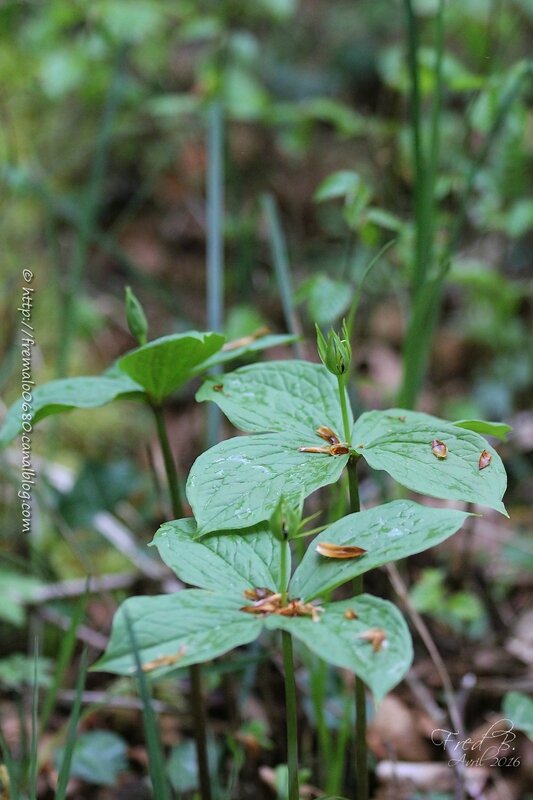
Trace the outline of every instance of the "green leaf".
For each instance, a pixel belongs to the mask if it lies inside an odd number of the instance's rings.
[[[0,685],[10,690],[17,689],[21,689],[23,685],[32,686],[37,676],[38,686],[46,688],[51,684],[52,678],[53,660],[39,656],[37,670],[35,670],[35,658],[26,656],[20,653],[12,653],[10,656],[0,659]]]
[[[187,497],[192,507],[201,534],[228,529],[241,529],[269,519],[283,494],[289,503],[298,503],[302,495],[307,496],[320,487],[336,482],[348,460],[348,456],[331,456],[326,454],[300,453],[298,447],[325,443],[315,435],[300,435],[297,431],[286,434],[267,434],[233,438],[222,442],[201,455],[193,464],[187,484]]]
[[[266,626],[271,629],[280,629],[288,631],[328,663],[354,672],[366,683],[378,700],[399,683],[408,670],[413,658],[411,637],[406,623],[401,614],[392,603],[370,595],[363,594],[351,599],[325,605],[318,622],[306,617],[287,617],[272,615],[266,619]],[[360,636],[371,629],[383,629],[387,640],[378,652],[374,652],[372,644]],[[358,616],[354,619],[346,619],[345,613],[352,609]]]
[[[494,422],[479,420],[458,420],[453,423],[454,425],[480,434],[493,436],[503,441],[506,440],[507,433],[511,431],[512,427],[507,424],[499,422]]]
[[[187,666],[210,660],[236,647],[254,640],[260,632],[262,622],[239,610],[240,601],[199,589],[186,589],[175,594],[146,597],[134,597],[126,600],[118,610],[114,618],[110,640],[106,652],[92,668],[118,674],[131,674],[136,670],[124,610],[125,608],[131,620],[140,657],[144,665],[166,656],[176,659],[172,664],[163,664],[153,670],[159,675]]]
[[[279,581],[280,544],[264,525],[236,533],[226,532],[223,537],[217,533],[198,539],[196,522],[191,518],[166,523],[156,533],[153,542],[164,562],[185,582],[208,590],[224,592],[242,600],[244,589],[264,587],[278,592]]]
[[[308,548],[290,583],[290,593],[307,601],[331,590],[357,576],[386,563],[407,557],[439,544],[458,530],[469,515],[460,511],[427,507],[408,500],[400,500],[346,516],[328,527],[316,537]],[[338,559],[321,556],[316,551],[316,546],[320,541],[338,545],[352,545],[360,547],[367,551],[364,555],[351,559]]]
[[[203,362],[195,369],[194,374],[202,374],[221,364],[225,364],[242,359],[270,348],[284,346],[290,344],[295,341],[298,337],[291,334],[270,334],[252,339],[244,344],[236,347],[234,342],[229,342],[220,350]]]
[[[142,387],[123,375],[119,377],[100,376],[77,377],[55,380],[37,387],[32,394],[31,410],[33,414],[32,425],[49,416],[73,409],[92,408],[99,407],[121,397],[137,398],[142,391]],[[11,406],[7,413],[0,431],[0,447],[5,446],[17,436],[22,429],[22,414],[27,410],[23,408],[23,397]]]
[[[315,202],[322,202],[327,200],[345,197],[353,197],[359,190],[361,183],[360,176],[355,171],[343,170],[332,174],[322,181],[314,195]]]
[[[79,734],[74,747],[70,772],[71,776],[76,777],[93,784],[110,786],[114,784],[120,772],[126,769],[127,765],[126,755],[127,751],[126,741],[119,736],[109,731],[101,730],[95,730]],[[65,748],[60,748],[55,755],[56,769],[60,765]]]
[[[352,297],[352,288],[350,284],[344,281],[333,280],[326,275],[320,274],[311,279],[306,288],[306,294],[308,298],[308,307],[309,317],[320,326],[325,327],[338,320],[349,308]]]
[[[511,691],[505,695],[503,703],[503,712],[507,719],[511,720],[515,728],[524,732],[533,742],[533,699],[529,696],[523,693],[516,691]]]
[[[222,335],[215,333],[201,333],[194,331],[186,333],[169,335],[159,338],[128,353],[119,359],[117,363],[120,369],[140,384],[156,402],[160,402],[195,374],[195,369],[215,352],[221,349],[225,340]]]
[[[198,401],[210,400],[216,403],[235,426],[247,432],[277,431],[311,437],[311,441],[303,441],[299,444],[323,445],[324,441],[313,434],[318,426],[327,425],[340,435],[343,427],[336,379],[321,365],[295,360],[286,360],[245,366],[220,378],[209,380],[201,387],[196,396]]]
[[[507,479],[504,467],[498,454],[482,437],[477,434],[436,418],[399,409],[365,412],[355,423],[352,436],[354,446],[372,468],[386,471],[399,483],[414,491],[438,498],[460,500],[489,506],[506,515],[502,500],[506,487]],[[434,439],[441,440],[449,448],[446,459],[437,459],[433,453],[431,444]],[[479,459],[483,449],[491,453],[491,462],[487,468],[479,470]]]

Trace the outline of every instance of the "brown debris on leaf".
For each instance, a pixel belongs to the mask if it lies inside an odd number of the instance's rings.
[[[490,465],[492,457],[490,453],[485,449],[481,453],[479,460],[478,466],[480,471],[484,469]]]
[[[348,545],[339,545],[323,542],[319,542],[316,546],[316,552],[320,555],[328,558],[341,559],[351,559],[360,557],[366,553],[367,551],[361,547]]]
[[[332,429],[325,425],[321,425],[316,430],[316,434],[329,443],[329,446],[324,446],[320,447],[314,446],[303,446],[299,448],[299,452],[328,454],[326,455],[336,456],[349,454],[350,450],[349,446],[345,443],[341,442],[339,437]]]
[[[241,607],[240,610],[246,613],[263,616],[271,614],[277,614],[281,616],[296,617],[302,617],[309,616],[315,621],[319,621],[319,615],[324,609],[311,603],[304,603],[299,599],[290,599],[284,607],[281,603],[282,597],[279,593],[272,593],[269,589],[260,588],[251,590],[245,590],[244,594],[249,599],[254,600],[253,604]],[[260,596],[266,592],[270,593],[265,596]]]
[[[372,644],[373,653],[376,653],[382,650],[387,640],[384,630],[380,628],[373,628],[359,634],[358,638],[362,639]]]
[[[358,618],[358,614],[357,613],[354,609],[350,608],[348,608],[344,613],[344,618],[348,620],[354,620]]]
[[[149,672],[161,667],[172,666],[182,660],[187,651],[187,647],[183,644],[176,653],[169,655],[165,655],[152,660],[142,665],[143,672]]]
[[[434,439],[431,443],[432,452],[434,456],[441,460],[447,459],[448,452],[448,448],[441,440]]]
[[[271,590],[265,587],[257,587],[252,589],[246,589],[244,592],[244,596],[248,599],[252,601],[257,601],[264,600],[265,598],[273,596],[275,593]]]
[[[295,617],[301,617],[310,616],[313,622],[318,622],[320,618],[320,614],[325,610],[322,607],[313,605],[312,603],[304,603],[298,599],[290,600],[286,606],[280,608],[276,613],[282,616]]]
[[[332,445],[339,444],[340,440],[339,436],[330,428],[324,425],[320,425],[316,430],[316,433],[322,438],[327,441]]]

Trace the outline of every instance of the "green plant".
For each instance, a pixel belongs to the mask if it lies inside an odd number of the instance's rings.
[[[341,585],[381,565],[433,547],[457,531],[468,516],[466,512],[422,506],[411,500],[401,500],[359,512],[356,467],[361,458],[373,469],[382,469],[408,489],[435,497],[481,503],[506,514],[502,499],[507,478],[499,456],[477,431],[490,434],[497,430],[491,423],[467,420],[453,424],[431,416],[399,409],[365,412],[354,423],[343,378],[350,361],[345,341],[332,332],[319,340],[319,348],[329,368],[301,361],[284,361],[246,366],[206,382],[197,394],[198,401],[213,400],[235,425],[251,435],[223,441],[197,458],[187,481],[187,496],[195,517],[164,524],[153,541],[163,559],[190,588],[173,595],[129,598],[117,612],[108,649],[95,668],[128,675],[134,666],[127,620],[131,619],[142,669],[158,676],[211,659],[257,638],[263,629],[281,631],[286,685],[290,800],[298,799],[296,702],[292,656],[292,636],[330,663],[352,670],[378,700],[402,679],[412,660],[412,648],[407,625],[393,603],[364,593],[343,601],[315,602]],[[337,482],[345,468],[349,470],[353,512],[323,529],[292,573],[291,541],[305,532],[302,510],[303,498],[325,485]],[[358,798],[366,797],[366,754],[361,740],[358,767]],[[142,359],[129,355],[130,363],[138,362],[134,377],[141,383],[154,382],[157,372],[143,372]]]

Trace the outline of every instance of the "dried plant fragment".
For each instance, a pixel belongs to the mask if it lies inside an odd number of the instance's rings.
[[[214,392],[223,392],[224,387],[223,384],[216,384],[212,386]]]
[[[330,450],[330,454],[334,456],[349,454],[350,450],[348,446],[342,443],[331,445]]]
[[[322,438],[327,441],[332,445],[339,444],[340,440],[338,436],[332,429],[327,426],[321,425],[316,429],[316,433]]]
[[[165,655],[157,658],[142,665],[142,670],[145,672],[149,672],[161,667],[171,666],[179,662],[185,655],[187,651],[187,647],[184,645],[180,647],[177,653],[170,655]]]
[[[432,452],[438,459],[443,460],[447,458],[448,452],[448,447],[442,441],[434,439],[431,443]]]
[[[221,351],[229,351],[246,346],[263,337],[270,333],[270,329],[266,326],[262,326],[251,334],[229,342],[225,343]]]
[[[479,470],[483,470],[490,465],[492,457],[490,453],[486,449],[482,451],[479,460]]]
[[[273,591],[265,587],[258,587],[251,589],[246,589],[244,592],[244,596],[248,599],[254,601],[260,601],[275,594]]]
[[[298,448],[299,452],[314,453],[320,453],[324,454],[331,455],[330,447],[319,447],[313,446],[309,447],[303,446]]]
[[[344,613],[344,618],[348,620],[354,620],[358,618],[358,614],[357,613],[354,609],[350,608],[348,608]]]
[[[258,615],[263,615],[275,613],[279,610],[281,602],[281,594],[271,594],[256,601],[251,605],[241,607],[240,610],[247,613]],[[247,595],[248,590],[246,590],[244,595]]]
[[[346,545],[337,545],[325,542],[321,542],[316,545],[316,552],[325,557],[337,559],[350,559],[359,557],[365,554],[367,551],[361,547]]]
[[[276,613],[282,616],[295,617],[301,617],[310,616],[313,622],[318,622],[320,618],[320,613],[322,613],[324,609],[320,606],[316,606],[311,603],[303,603],[298,598],[293,600],[290,600],[286,606],[280,608]]]
[[[379,652],[384,646],[386,642],[386,636],[384,631],[380,628],[374,628],[359,634],[358,638],[362,639],[372,644],[372,648],[374,653]]]

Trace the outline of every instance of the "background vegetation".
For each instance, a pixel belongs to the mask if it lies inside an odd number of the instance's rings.
[[[509,474],[509,523],[488,513],[430,555],[412,558],[404,571],[413,605],[424,615],[458,695],[463,725],[471,736],[500,716],[511,692],[533,689],[531,495],[533,361],[531,357],[533,202],[531,54],[533,7],[531,0],[466,0],[455,2],[380,0],[51,0],[45,3],[5,2],[0,9],[0,64],[3,92],[1,132],[3,276],[0,380],[7,408],[19,395],[21,271],[34,272],[35,380],[98,372],[133,345],[124,316],[124,285],[131,285],[146,309],[152,336],[207,326],[205,253],[208,228],[223,222],[226,264],[223,331],[233,340],[264,328],[301,333],[300,354],[315,361],[314,324],[337,324],[360,295],[351,333],[355,364],[351,391],[358,410],[400,403],[452,419],[475,417],[506,421],[514,430],[499,449]],[[173,516],[167,505],[152,423],[144,409],[131,404],[54,418],[34,433],[34,453],[40,464],[31,538],[20,534],[17,444],[2,453],[0,600],[0,717],[4,762],[25,788],[37,770],[37,796],[59,797],[69,721],[80,715],[77,742],[70,766],[70,796],[84,798],[150,797],[142,706],[133,680],[93,674],[76,688],[84,642],[91,662],[105,644],[116,603],[129,594],[161,592],[171,577],[146,547],[159,523]],[[269,658],[268,640],[207,668],[214,787],[219,798],[284,797],[280,663]],[[405,790],[377,769],[373,785],[374,797],[452,798],[453,785],[422,780],[418,762],[446,766],[444,753],[429,741],[436,713],[445,708],[441,682],[420,640],[411,677],[377,710],[369,739],[375,762],[397,759],[411,763],[411,783]],[[354,779],[342,757],[349,746],[351,723],[345,710],[346,678],[298,654],[298,688],[304,701],[302,754],[309,797],[326,789],[329,767]],[[167,773],[177,796],[193,797],[196,782],[185,676],[179,673],[152,686]],[[169,414],[172,446],[183,478],[207,440],[205,414],[189,388],[174,396]],[[520,733],[521,768],[489,770],[477,798],[525,798],[531,782],[531,743]],[[224,214],[207,215],[205,189],[219,110],[223,119]],[[364,505],[376,504],[389,488],[363,476],[361,494]],[[386,575],[376,570],[369,581],[375,594],[395,598]],[[30,735],[38,663],[40,737]],[[325,491],[312,508],[331,509],[340,498]],[[326,708],[314,701],[325,683],[331,698]],[[6,776],[0,771],[0,796],[10,797]],[[328,752],[323,730],[333,731],[334,750]],[[267,358],[291,355],[287,347],[269,352]]]

